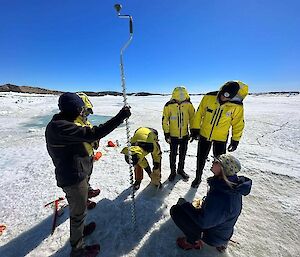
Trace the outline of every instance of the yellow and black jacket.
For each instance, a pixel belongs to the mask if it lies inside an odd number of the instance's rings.
[[[190,100],[189,95],[187,91],[184,87],[176,87],[173,91],[172,95],[171,100],[166,103],[163,110],[162,124],[163,130],[165,134],[170,134],[171,137],[175,137],[181,139],[189,134],[189,128],[193,123],[194,116],[195,110]]]
[[[243,99],[247,96],[248,92],[248,86],[242,82],[237,81],[240,86],[240,88],[236,96],[229,101],[222,103],[220,103],[218,95],[219,91],[211,92],[205,95],[202,100],[195,115],[194,121],[192,127],[193,130],[199,131],[200,135],[204,137],[209,141],[217,141],[226,142],[229,134],[230,128],[232,128],[232,140],[239,141],[242,135],[244,127],[244,118]],[[220,90],[221,92],[222,86]]]
[[[145,157],[146,156],[150,153],[151,153],[153,161],[153,163],[157,163],[160,164],[161,162],[161,155],[162,155],[159,143],[158,142],[158,134],[156,130],[150,128],[142,127],[135,131],[134,135],[131,139],[131,151],[132,155],[136,154],[139,160],[137,164],[143,168],[144,169],[148,167],[149,167],[149,163]],[[126,155],[128,155],[128,148],[126,147],[120,152]]]
[[[93,128],[93,126],[87,119],[87,117],[79,115],[75,120],[74,122],[77,126],[81,126],[83,127],[87,126],[88,127]],[[86,143],[83,143],[89,156],[93,156],[94,154],[94,149],[97,149],[99,145],[99,141],[96,141],[91,143],[84,142]],[[81,92],[76,94],[82,99],[84,103],[84,107],[86,110],[88,109],[92,110],[93,106],[87,95],[84,93]]]
[[[85,120],[85,118],[81,116],[78,116],[74,122],[77,126],[87,127],[86,126],[91,128],[94,126],[87,120]],[[94,146],[93,148],[94,143],[95,142],[91,143],[83,142],[85,143],[83,143],[86,150],[89,156],[93,156],[94,154]]]

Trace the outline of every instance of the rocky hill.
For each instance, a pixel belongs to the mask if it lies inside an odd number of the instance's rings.
[[[19,86],[10,84],[0,85],[0,92],[17,92],[24,93],[41,94],[61,94],[62,92],[60,91],[44,89],[45,88],[26,86]]]
[[[62,94],[63,92],[64,91],[51,90],[38,87],[24,86],[19,86],[10,84],[0,85],[0,92],[18,92],[23,93],[42,94]],[[118,96],[122,96],[122,92],[110,91],[102,91],[98,92],[86,91],[81,91],[85,93],[89,96],[103,96],[107,95]],[[155,95],[159,95],[161,94],[156,94],[144,92],[138,92],[136,93],[130,93],[127,95],[144,96]]]

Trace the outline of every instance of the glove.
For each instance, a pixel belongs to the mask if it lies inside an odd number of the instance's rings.
[[[200,209],[202,204],[202,200],[197,198],[196,198],[192,201],[192,204],[196,209]]]
[[[231,140],[231,142],[229,146],[228,147],[228,151],[231,152],[235,151],[236,150],[239,143],[239,141]]]
[[[97,150],[99,147],[99,141],[101,140],[97,140],[91,143],[91,144],[93,148],[93,149]]]
[[[190,142],[193,142],[194,140],[198,140],[199,138],[200,129],[190,129],[190,139],[191,137]]]
[[[166,133],[164,134],[165,138],[165,140],[169,145],[171,141],[170,134],[170,133]]]
[[[131,115],[130,107],[128,106],[124,106],[119,112],[117,115],[119,119],[120,118],[123,122],[123,120],[130,117]]]

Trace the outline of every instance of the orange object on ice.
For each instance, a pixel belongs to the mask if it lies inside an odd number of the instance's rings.
[[[0,234],[1,236],[3,232],[6,228],[6,225],[2,224],[0,224]]]
[[[102,157],[102,153],[100,152],[96,152],[96,153],[93,158],[95,160],[93,161],[97,161]]]
[[[116,146],[112,141],[108,141],[107,146],[110,147],[116,147]]]

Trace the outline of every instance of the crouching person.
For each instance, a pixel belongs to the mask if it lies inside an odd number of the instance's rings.
[[[225,250],[229,241],[233,234],[234,226],[241,212],[242,206],[242,195],[246,196],[250,193],[252,182],[249,178],[237,175],[241,168],[240,162],[234,157],[228,154],[224,154],[215,158],[212,165],[211,170],[215,175],[207,179],[210,188],[205,199],[200,208],[196,208],[190,203],[181,198],[176,205],[172,206],[170,213],[173,220],[178,227],[182,230],[186,237],[181,237],[177,239],[177,245],[181,248],[186,250],[193,249],[198,249],[202,248],[204,242],[209,245],[215,247],[221,252]]]
[[[124,119],[128,118],[131,114],[128,107],[123,107],[117,115],[105,123],[98,126],[77,126],[74,122],[84,110],[84,103],[80,97],[74,93],[64,93],[59,98],[59,104],[60,113],[54,115],[52,119],[47,126],[45,134],[48,153],[51,157],[55,168],[55,174],[58,187],[62,188],[66,195],[67,200],[69,204],[70,220],[70,242],[72,249],[70,257],[85,256],[94,257],[100,252],[100,244],[85,246],[84,241],[84,237],[90,235],[95,229],[96,223],[92,222],[85,226],[85,222],[87,210],[88,190],[88,178],[91,174],[92,170],[92,164],[91,157],[85,147],[84,143],[91,143],[104,137],[110,133],[122,123]]]
[[[151,183],[157,187],[161,187],[161,155],[162,155],[159,143],[158,142],[158,132],[152,128],[142,127],[137,129],[131,139],[131,149],[130,147],[132,157],[132,161],[134,168],[135,176],[134,189],[137,190],[140,188],[140,185],[143,178],[143,170],[145,170],[151,179]],[[128,164],[129,162],[128,147],[124,147],[121,153],[125,154],[125,159]],[[149,163],[145,157],[151,153],[152,158],[153,162],[153,169],[151,170]]]

